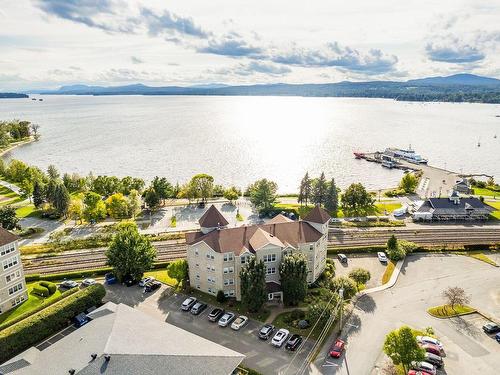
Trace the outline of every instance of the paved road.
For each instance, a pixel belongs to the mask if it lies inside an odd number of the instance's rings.
[[[378,374],[378,368],[384,360],[381,350],[385,336],[390,331],[404,325],[408,325],[417,328],[433,327],[437,336],[442,340],[446,350],[445,367],[447,374],[472,374],[491,375],[498,374],[498,360],[500,356],[500,345],[480,331],[484,320],[476,316],[446,320],[433,318],[425,312],[428,307],[443,304],[441,293],[447,286],[461,286],[471,297],[471,304],[482,311],[500,319],[500,269],[468,257],[448,255],[436,256],[421,256],[415,255],[408,258],[396,285],[390,289],[361,298],[343,335],[348,344],[346,354],[350,374]],[[339,360],[321,358],[310,372],[326,374],[347,374],[344,356]],[[500,255],[496,254],[491,256],[500,262]]]

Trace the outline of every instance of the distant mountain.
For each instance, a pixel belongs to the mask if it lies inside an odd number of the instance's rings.
[[[18,98],[28,98],[29,96],[23,93],[4,93],[0,92],[0,99]]]
[[[37,91],[42,94],[77,95],[216,95],[239,96],[300,96],[323,97],[355,97],[388,98],[405,101],[438,101],[500,103],[500,80],[468,74],[458,74],[446,77],[433,77],[411,80],[405,82],[387,81],[352,82],[344,81],[335,83],[319,84],[264,84],[233,86],[218,84],[208,84],[184,87],[176,86],[153,87],[140,84],[111,87],[79,85],[64,86],[57,90]]]

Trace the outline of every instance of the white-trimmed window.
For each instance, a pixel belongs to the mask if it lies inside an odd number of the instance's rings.
[[[232,278],[230,279],[224,279],[224,285],[234,285],[234,279]]]
[[[206,257],[208,259],[214,260],[214,258],[215,258],[213,253],[207,252]]]
[[[208,276],[207,279],[208,282],[211,283],[215,283],[215,277],[212,276]]]
[[[22,296],[17,297],[11,301],[11,306],[13,307],[18,305],[24,301],[25,301],[26,298],[25,295],[20,295]]]
[[[2,246],[0,249],[0,256],[3,256],[15,251],[15,245],[13,244],[9,244]]]
[[[199,263],[197,263],[196,262],[195,267],[199,268]]]
[[[276,267],[267,267],[266,272],[267,275],[271,275],[276,274]]]
[[[276,254],[266,254],[268,255],[264,255],[263,258],[264,263],[273,262],[275,262],[277,258]]]
[[[309,250],[312,250],[310,251],[314,250],[314,245],[311,244]]]
[[[195,251],[194,252],[195,256],[199,256],[199,251],[197,248],[193,250]]]
[[[217,292],[217,290],[210,287],[208,289],[208,293],[215,295]]]
[[[200,275],[198,274],[195,275],[196,280],[200,280]]]
[[[23,284],[21,283],[18,284],[13,286],[8,289],[8,294],[10,295],[14,294],[23,289]]]
[[[223,261],[225,262],[229,261],[233,261],[234,257],[233,253],[232,252],[230,253],[224,253],[223,257]]]
[[[229,273],[233,273],[234,271],[234,267],[226,267],[223,269],[223,273],[225,274]]]
[[[233,290],[226,290],[228,291],[224,291],[224,295],[227,297],[231,297],[235,296],[235,291]]]
[[[6,282],[7,283],[9,283],[15,280],[16,280],[21,277],[21,274],[19,270],[16,271],[10,274],[5,276]]]
[[[4,271],[5,270],[12,267],[16,266],[19,262],[19,258],[16,256],[14,256],[2,262],[3,266]]]

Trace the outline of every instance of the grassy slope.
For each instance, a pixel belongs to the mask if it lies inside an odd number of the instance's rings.
[[[491,215],[492,217],[498,220],[500,220],[500,202],[496,202],[488,201],[487,204],[494,208],[495,208],[495,210]]]
[[[500,192],[495,191],[485,188],[473,188],[473,194],[476,195],[488,197],[496,196],[500,196]]]

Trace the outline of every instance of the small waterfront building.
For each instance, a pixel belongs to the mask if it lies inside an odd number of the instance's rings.
[[[464,178],[463,179],[457,182],[454,186],[454,190],[458,192],[458,193],[467,194],[471,194],[472,192],[471,186],[468,180],[469,179]]]
[[[465,221],[481,221],[488,220],[493,208],[483,203],[480,199],[471,197],[465,198],[461,198],[455,189],[448,198],[432,198],[425,200],[421,206],[413,213],[413,221],[448,221],[452,220]]]
[[[282,294],[279,271],[282,258],[286,255],[294,253],[303,253],[307,260],[308,275],[307,280],[309,284],[315,282],[324,270],[326,265],[328,226],[331,217],[325,210],[316,206],[303,220],[293,221],[283,215],[278,215],[266,224],[244,226],[228,228],[225,220],[222,215],[215,207],[211,206],[199,221],[201,231],[186,233],[186,241],[188,245],[187,256],[189,267],[190,286],[215,296],[221,289],[227,297],[233,297],[241,301],[240,271],[249,261],[251,257],[256,257],[257,261],[262,260],[266,266],[266,280],[269,300],[282,300]]]
[[[3,313],[15,307],[28,299],[27,291],[20,254],[18,247],[18,237],[10,232],[0,227],[0,313]]]

